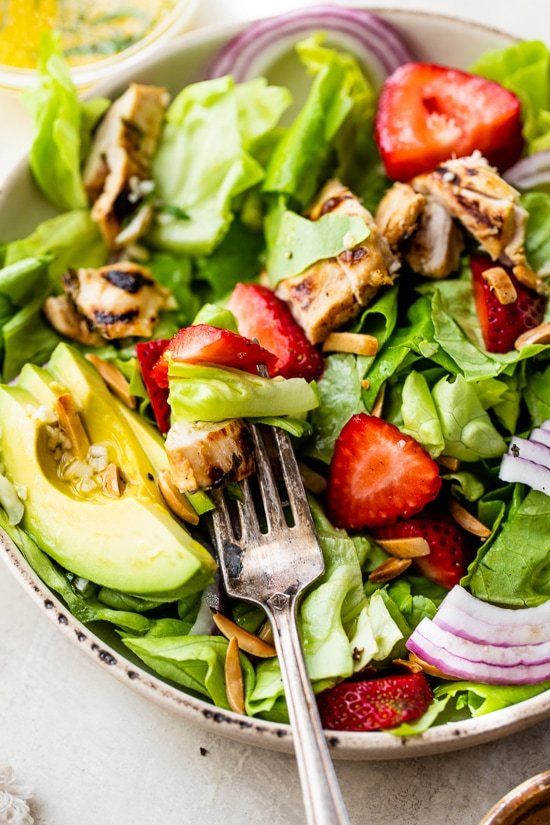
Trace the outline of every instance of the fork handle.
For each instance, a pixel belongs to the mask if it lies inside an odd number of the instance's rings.
[[[306,669],[297,628],[296,611],[296,598],[277,592],[265,606],[274,630],[274,640],[278,655],[293,734],[293,738],[308,825],[349,825],[349,819],[327,745],[311,684]]]

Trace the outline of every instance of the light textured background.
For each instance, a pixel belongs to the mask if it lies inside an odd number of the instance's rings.
[[[293,759],[242,746],[206,733],[162,711],[104,673],[59,635],[56,629],[29,600],[5,568],[0,565],[0,763],[8,761],[35,790],[33,811],[37,825],[242,825],[300,825],[304,821]],[[549,722],[498,743],[454,754],[404,762],[338,764],[337,769],[354,825],[476,825],[489,807],[513,786],[550,765]],[[507,29],[520,36],[550,38],[549,0],[533,0],[520,4],[515,0],[403,0],[395,3],[374,0],[373,5],[417,8],[455,14]],[[199,25],[263,16],[297,6],[297,0],[202,0],[196,20]],[[0,179],[27,145],[29,123],[17,100],[0,95]]]

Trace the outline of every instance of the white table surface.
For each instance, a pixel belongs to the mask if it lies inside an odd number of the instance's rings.
[[[33,814],[37,825],[297,825],[304,822],[293,759],[244,746],[214,736],[169,715],[108,676],[58,634],[55,626],[34,606],[4,566],[0,564],[0,763],[11,763],[20,778],[34,787]],[[490,806],[513,786],[550,765],[550,722],[496,743],[454,754],[399,762],[337,764],[353,825],[475,825]],[[522,36],[550,39],[548,0],[424,0],[402,0],[394,3],[375,0],[372,5],[418,8],[456,14],[503,28]],[[266,15],[299,5],[298,0],[201,0],[196,22],[202,25]],[[0,95],[0,180],[28,142],[28,121],[17,100]]]

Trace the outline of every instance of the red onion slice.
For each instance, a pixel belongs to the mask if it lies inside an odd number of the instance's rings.
[[[516,458],[521,458],[550,469],[550,448],[539,442],[533,441],[518,437],[512,437],[510,444],[509,453]]]
[[[435,643],[433,639],[425,637],[417,628],[407,642],[407,648],[426,662],[438,668],[441,672],[453,677],[489,684],[517,685],[522,684],[535,684],[550,679],[550,663],[531,665],[522,665],[503,667],[484,662],[472,661],[462,658]]]
[[[548,420],[547,420],[541,424],[541,429],[546,431],[550,431],[550,419]]]
[[[505,172],[504,177],[511,185],[521,190],[547,186],[550,186],[550,151],[545,151],[523,158]]]
[[[534,490],[550,495],[550,469],[523,458],[518,458],[512,455],[505,455],[502,460],[499,474],[499,478],[504,481],[514,483],[524,483]]]
[[[291,48],[297,40],[319,30],[326,31],[331,42],[337,42],[353,53],[382,80],[400,65],[415,59],[397,31],[381,18],[363,9],[350,8],[323,4],[258,21],[252,24],[226,44],[214,59],[207,72],[207,77],[216,77],[230,74],[239,82],[262,75],[274,62]]]
[[[417,627],[418,632],[426,638],[430,639],[435,645],[462,659],[505,668],[520,666],[529,666],[550,664],[550,642],[535,644],[504,646],[497,646],[489,643],[483,644],[465,639],[442,627],[428,618],[424,618]]]
[[[550,430],[543,427],[536,428],[531,432],[530,440],[544,445],[550,448]]]

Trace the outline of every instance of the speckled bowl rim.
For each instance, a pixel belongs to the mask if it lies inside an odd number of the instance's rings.
[[[0,555],[25,591],[67,638],[77,645],[101,667],[148,699],[174,713],[211,731],[247,744],[287,753],[293,752],[290,726],[247,717],[224,710],[192,696],[154,676],[122,656],[75,618],[66,607],[44,584],[6,534],[0,530]],[[513,706],[478,718],[431,728],[425,733],[411,738],[400,738],[384,732],[360,733],[342,733],[328,732],[327,737],[334,758],[354,760],[402,759],[453,751],[485,743],[517,732],[550,716],[550,691]],[[243,28],[243,24],[230,24],[197,31],[180,37],[169,46],[163,45],[162,57],[177,53],[191,46],[205,45],[223,35],[229,38]],[[516,39],[500,30],[448,15],[399,9],[377,9],[372,10],[390,16],[413,16],[427,21],[435,19],[506,37],[513,43]],[[96,86],[90,94],[108,94],[121,85],[130,81],[133,74],[155,63],[158,55],[152,54],[130,70],[117,73],[113,80]],[[9,192],[28,168],[27,158],[23,158],[7,178],[2,189]]]

